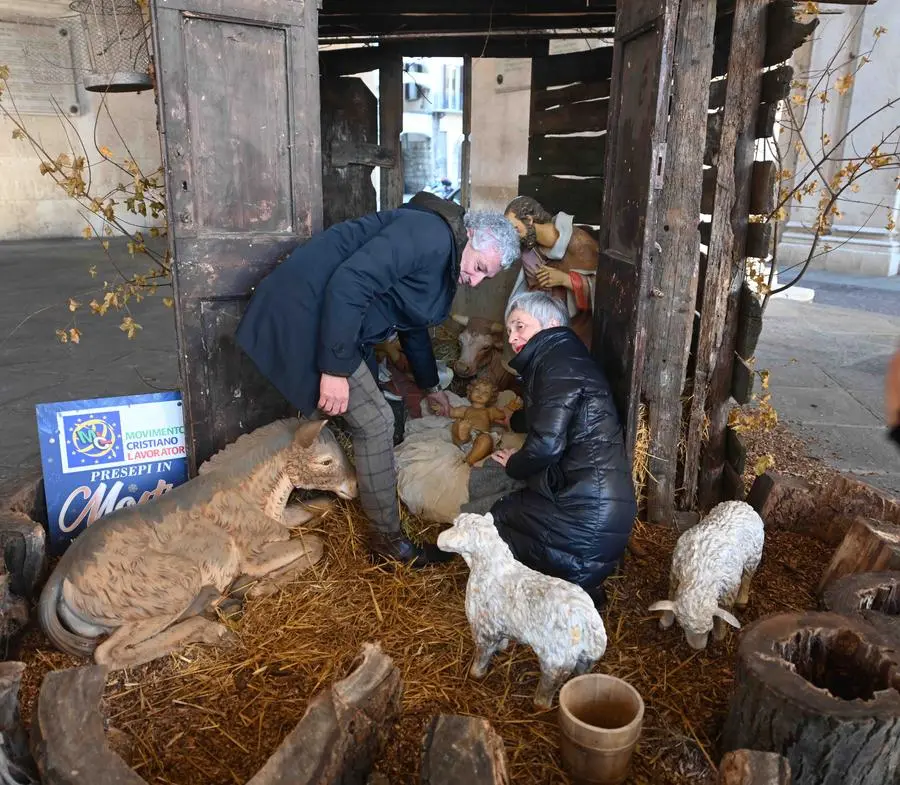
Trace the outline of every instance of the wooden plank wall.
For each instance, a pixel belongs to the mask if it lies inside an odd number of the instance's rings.
[[[757,141],[774,135],[777,104],[788,95],[793,74],[785,62],[814,27],[795,23],[791,0],[720,0],[716,15],[700,197],[699,243],[707,248],[697,251],[696,233],[681,225],[694,213],[676,210],[675,194],[669,194],[673,209],[661,217],[659,261],[655,264],[651,332],[644,378],[644,398],[649,410],[651,473],[647,513],[650,521],[669,522],[676,507],[706,509],[724,498],[741,498],[744,450],[737,435],[727,430],[728,413],[734,404],[750,400],[753,374],[750,365],[761,327],[760,304],[743,281],[747,257],[766,258],[771,244],[771,226],[751,221],[751,216],[765,215],[774,208],[776,166],[770,162],[754,160]],[[677,188],[689,197],[693,186],[684,152],[668,163],[664,188]],[[699,40],[693,40],[680,73],[684,81],[691,66],[695,69],[710,62]],[[671,125],[669,151],[678,149],[679,124]],[[679,81],[677,73],[673,89],[673,111],[679,111]],[[696,133],[695,123],[683,122],[682,134]],[[674,445],[674,423],[681,423],[681,441]],[[700,19],[700,6],[690,12]]]
[[[534,58],[532,62],[532,84],[529,132],[528,174],[519,176],[519,194],[533,197],[552,213],[563,211],[573,215],[577,224],[599,225],[602,206],[605,136],[596,134],[607,130],[612,62],[612,46],[582,52]],[[575,136],[585,132],[593,132],[594,136]]]
[[[743,498],[743,448],[738,435],[727,428],[728,415],[735,403],[747,403],[753,386],[750,364],[762,326],[759,303],[743,279],[748,257],[766,258],[771,241],[771,225],[751,222],[752,217],[767,216],[774,208],[777,169],[773,161],[755,161],[756,140],[773,136],[777,103],[788,95],[793,74],[785,62],[815,27],[794,22],[791,0],[773,0],[760,6],[759,0],[738,0],[732,13],[724,17],[716,49],[721,52],[727,44],[728,60],[723,72],[721,56],[714,58],[707,140],[701,212],[711,214],[711,222],[700,225],[701,241],[709,248],[700,261],[702,285],[698,289],[699,320],[693,371],[683,483],[685,504],[696,503],[703,510],[726,498]]]

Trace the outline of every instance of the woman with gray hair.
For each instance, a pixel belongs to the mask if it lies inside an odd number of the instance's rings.
[[[636,513],[636,502],[619,419],[606,378],[582,342],[568,326],[568,313],[563,303],[540,291],[519,295],[510,302],[505,315],[510,345],[516,355],[510,364],[523,379],[526,438],[521,450],[499,450],[493,456],[510,478],[526,485],[498,499],[490,510],[499,531],[517,559],[535,570],[573,582],[588,591],[599,608],[606,602],[603,581],[615,571],[626,547]]]

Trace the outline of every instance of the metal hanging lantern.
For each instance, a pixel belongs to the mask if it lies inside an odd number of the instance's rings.
[[[70,5],[70,9],[78,14],[81,22],[81,48],[84,59],[82,81],[86,90],[96,92],[135,92],[152,88],[153,80],[150,74],[150,59],[148,42],[149,28],[142,9],[136,0],[74,0]]]

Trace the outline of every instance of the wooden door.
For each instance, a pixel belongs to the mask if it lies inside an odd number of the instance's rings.
[[[253,287],[299,243],[321,228],[321,177],[316,2],[305,0],[154,0],[152,8],[160,123],[166,176],[170,248],[172,252],[177,334],[191,469],[241,434],[288,412],[288,404],[258,373],[236,345],[233,337]]]
[[[358,217],[377,211],[376,193],[372,181],[373,168],[381,162],[392,163],[392,156],[378,147],[378,99],[359,77],[322,77],[320,86],[323,182],[323,224],[325,228],[344,220]]]
[[[618,4],[611,80],[603,204],[599,236],[600,256],[596,283],[593,350],[610,379],[619,411],[625,422],[629,456],[634,447],[646,336],[644,314],[649,292],[651,258],[654,250],[658,197],[664,177],[665,143],[675,31],[680,0],[631,0]]]

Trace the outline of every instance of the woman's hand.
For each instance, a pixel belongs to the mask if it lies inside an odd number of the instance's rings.
[[[498,450],[491,455],[491,458],[504,467],[506,467],[509,459],[513,454],[517,452],[517,449],[513,448]]]
[[[318,408],[327,414],[334,416],[343,414],[348,409],[349,395],[349,382],[347,378],[322,373],[320,381],[320,398],[318,402]]]
[[[554,267],[546,265],[543,265],[537,269],[535,274],[538,284],[544,289],[549,289],[555,287],[562,287],[571,288],[571,282],[568,274]]]

